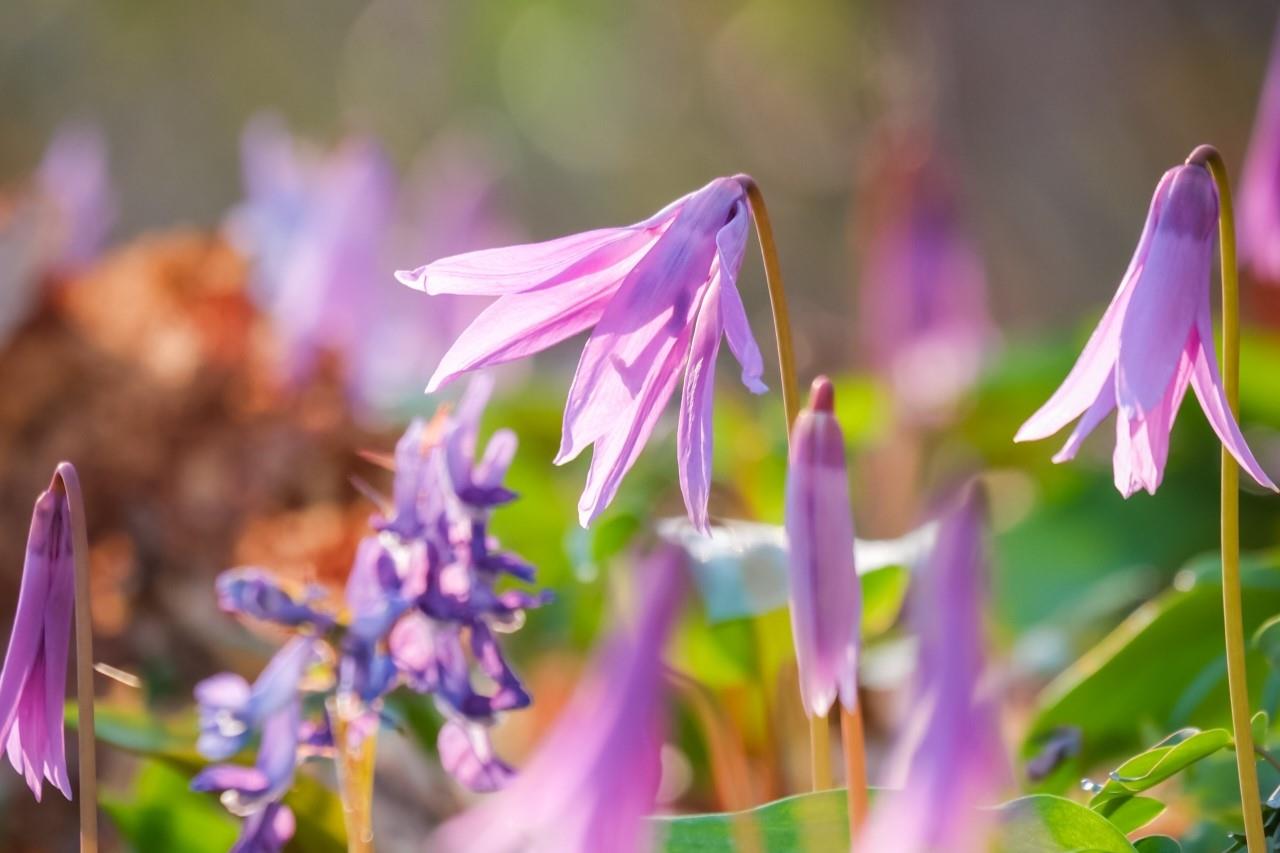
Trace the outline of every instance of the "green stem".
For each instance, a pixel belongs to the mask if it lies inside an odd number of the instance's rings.
[[[1246,668],[1239,559],[1238,466],[1224,445],[1221,451],[1221,544],[1225,645],[1233,736],[1237,745],[1236,758],[1248,853],[1265,853],[1266,847],[1251,726],[1251,715]],[[1229,181],[1224,161],[1215,148],[1205,145],[1196,149],[1187,160],[1187,164],[1204,166],[1210,172],[1217,188],[1220,209],[1219,220],[1222,302],[1222,372],[1224,391],[1231,413],[1238,414],[1239,378],[1239,293],[1233,211]]]

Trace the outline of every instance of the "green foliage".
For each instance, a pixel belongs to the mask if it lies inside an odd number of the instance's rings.
[[[188,790],[189,777],[172,764],[158,759],[147,759],[141,765],[129,789],[122,794],[103,793],[101,805],[124,840],[138,853],[166,853],[179,850],[188,853],[224,853],[233,845],[240,824],[214,798]]]
[[[762,853],[843,850],[849,849],[849,840],[846,792],[842,789],[788,797],[744,812],[695,815],[682,817],[652,819],[656,848],[672,853],[717,853],[753,848],[743,845],[753,842]]]
[[[1089,850],[1093,853],[1133,853],[1134,849],[1121,830],[1095,812],[1072,801],[1057,796],[1041,794],[1020,798],[998,808],[1001,830],[997,850],[1001,853],[1064,853]]]

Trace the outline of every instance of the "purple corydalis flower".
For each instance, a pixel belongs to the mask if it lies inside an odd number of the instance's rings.
[[[884,170],[882,198],[874,207],[873,223],[866,248],[859,294],[861,327],[873,365],[885,377],[910,416],[928,418],[946,410],[976,379],[994,334],[986,306],[986,278],[982,260],[962,226],[946,174],[927,149],[903,156],[901,145],[894,145],[891,166]]]
[[[222,572],[215,583],[219,607],[226,612],[239,614],[289,627],[310,625],[322,630],[332,626],[332,618],[310,607],[310,602],[320,595],[317,589],[296,596],[285,589],[269,572],[253,567],[243,567]]]
[[[0,679],[0,743],[4,744],[13,767],[23,776],[38,802],[42,795],[42,777],[71,799],[65,756],[63,720],[72,615],[74,606],[74,564],[71,507],[59,476],[52,485],[37,498],[32,518],[15,617]],[[74,470],[66,463],[58,467],[60,477],[74,477]]]
[[[266,719],[276,714],[296,698],[298,685],[308,667],[316,657],[311,639],[297,638],[278,651],[252,686],[241,676],[231,673],[222,673],[200,681],[195,688],[201,732],[196,748],[202,755],[213,760],[226,760],[242,750]]]
[[[441,361],[427,388],[431,392],[465,372],[530,356],[588,329],[592,329],[569,392],[557,465],[569,461],[593,445],[593,458],[579,506],[580,522],[587,527],[612,500],[625,473],[631,468],[684,374],[676,444],[681,486],[691,521],[705,531],[711,472],[711,411],[715,361],[723,335],[742,367],[742,380],[753,392],[762,393],[762,358],[749,326],[736,281],[748,236],[749,216],[744,177],[717,179],[636,225],[591,231],[546,242],[469,253],[439,260],[397,276],[402,283],[429,293],[498,296],[457,339]]]
[[[1273,285],[1280,285],[1280,24],[1278,26],[1258,106],[1251,138],[1241,175],[1237,214],[1240,263],[1258,279]]]
[[[636,571],[644,590],[638,600],[636,625],[620,629],[606,641],[587,676],[529,762],[503,791],[479,802],[475,807],[446,823],[431,839],[430,850],[476,853],[514,853],[533,850],[581,852],[604,850],[632,853],[641,849],[644,835],[642,820],[653,808],[659,779],[663,702],[662,650],[680,611],[687,585],[679,549],[666,545]]]
[[[1189,163],[1167,171],[1158,184],[1136,252],[1116,294],[1071,372],[1051,398],[1019,429],[1014,441],[1036,440],[1050,436],[1076,418],[1081,419],[1054,461],[1072,460],[1084,439],[1112,410],[1117,410],[1117,439],[1113,459],[1116,488],[1127,498],[1141,488],[1153,494],[1163,478],[1171,428],[1189,384],[1216,434],[1242,467],[1262,486],[1277,489],[1252,454],[1227,403],[1216,361],[1210,304],[1211,269],[1218,214],[1218,198],[1207,168]]]
[[[854,566],[854,529],[842,432],[834,414],[834,389],[827,377],[818,377],[812,384],[809,407],[801,411],[793,427],[787,480],[785,524],[788,541],[791,614],[802,702],[809,717],[825,716],[838,697],[844,708],[852,710],[857,704],[857,665],[861,615],[860,586]]]
[[[228,853],[280,853],[296,831],[296,820],[292,811],[286,806],[280,803],[270,803],[263,809],[249,816],[243,823],[240,835]]]
[[[970,485],[942,522],[932,554],[915,588],[914,622],[919,641],[918,666],[912,704],[917,718],[906,725],[898,747],[898,761],[906,764],[905,786],[878,799],[856,849],[922,853],[943,849],[957,853],[986,851],[988,818],[981,807],[991,805],[1010,779],[994,700],[980,693],[985,666],[985,644],[982,611],[985,592],[984,498],[978,487]]]

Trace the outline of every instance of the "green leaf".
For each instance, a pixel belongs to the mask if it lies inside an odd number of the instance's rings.
[[[239,823],[214,798],[189,791],[187,776],[170,763],[155,759],[143,761],[134,779],[130,791],[123,796],[105,791],[100,798],[102,806],[123,838],[139,853],[151,851],[186,851],[190,853],[223,853],[233,845],[239,830]]]
[[[1082,850],[1091,853],[1134,853],[1135,849],[1116,826],[1090,809],[1061,797],[1042,794],[1023,797],[998,807],[1000,827],[996,850],[1000,853],[1075,853]]]
[[[1280,614],[1269,619],[1256,629],[1252,637],[1252,643],[1263,655],[1269,666],[1275,670],[1280,670]]]
[[[1178,586],[1139,608],[1117,628],[1045,689],[1022,751],[1025,758],[1035,754],[1040,741],[1061,725],[1078,726],[1084,733],[1083,750],[1045,789],[1062,790],[1085,767],[1096,765],[1141,748],[1144,730],[1165,730],[1186,722],[1205,729],[1229,722],[1227,691],[1204,683],[1188,701],[1187,687],[1206,673],[1223,672],[1212,665],[1222,657],[1221,587],[1210,562],[1182,572]],[[1280,573],[1270,566],[1260,566],[1256,557],[1242,574],[1245,629],[1252,632],[1280,608]],[[1258,696],[1267,671],[1256,649],[1249,657],[1250,688]],[[1185,719],[1174,720],[1175,713]]]
[[[1138,853],[1181,853],[1182,849],[1180,844],[1168,836],[1159,835],[1145,837],[1134,842],[1134,846]]]
[[[1190,734],[1178,733],[1154,747],[1126,761],[1110,774],[1110,778],[1090,800],[1090,807],[1096,807],[1113,798],[1126,798],[1135,793],[1147,790],[1195,763],[1232,744],[1231,733],[1224,729],[1213,729]]]
[[[1121,831],[1127,834],[1145,825],[1165,810],[1165,804],[1155,798],[1140,796],[1111,797],[1091,808],[1100,815],[1106,818]]]
[[[849,841],[846,794],[843,788],[789,797],[743,812],[656,818],[651,819],[657,849],[673,853],[706,853],[752,849],[763,851],[849,850]]]

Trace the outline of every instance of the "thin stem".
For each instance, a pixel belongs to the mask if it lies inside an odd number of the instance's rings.
[[[340,700],[332,699],[326,704],[333,730],[338,784],[347,838],[348,853],[373,853],[372,795],[376,754],[376,728],[364,733],[353,732],[350,718]]]
[[[772,311],[778,355],[781,388],[790,441],[790,429],[799,413],[801,404],[797,386],[794,350],[784,284],[774,234],[763,195],[755,181],[747,176],[738,176],[747,193],[761,250]],[[829,756],[829,734],[825,720],[810,720],[810,741],[814,791],[831,787],[832,781]],[[860,719],[856,727],[842,733],[843,752],[850,789],[858,784],[856,780],[865,778],[865,747]],[[865,799],[865,784],[858,795]]]
[[[79,775],[80,853],[96,853],[98,848],[97,807],[97,786],[94,709],[93,650],[88,536],[83,501],[77,473],[69,463],[63,462],[56,467],[52,488],[62,491],[66,495],[72,527],[72,546],[74,565],[74,598],[76,656],[76,688],[78,711],[77,726]]]
[[[856,838],[866,819],[868,808],[865,755],[861,749],[864,738],[861,704],[859,703],[851,712],[841,707],[842,742],[844,745],[848,807],[851,835]],[[850,745],[856,745],[859,749],[852,749]]]
[[[1280,761],[1268,751],[1254,744],[1254,750],[1255,754],[1263,759],[1275,769],[1280,771]]]
[[[1236,758],[1248,853],[1264,853],[1266,846],[1251,728],[1251,716],[1246,668],[1239,558],[1238,502],[1238,465],[1224,445],[1221,452],[1221,544],[1225,645],[1233,735],[1237,744]],[[1221,362],[1224,392],[1233,415],[1238,414],[1239,378],[1239,304],[1233,209],[1229,182],[1224,161],[1213,146],[1199,146],[1188,159],[1187,163],[1206,167],[1214,178],[1219,198],[1219,242],[1221,269],[1223,349]]]
[[[673,668],[667,668],[668,680],[684,697],[703,730],[710,756],[713,782],[722,811],[735,812],[749,808],[753,801],[750,773],[743,744],[735,729],[716,705],[714,698],[705,686],[690,676]]]

